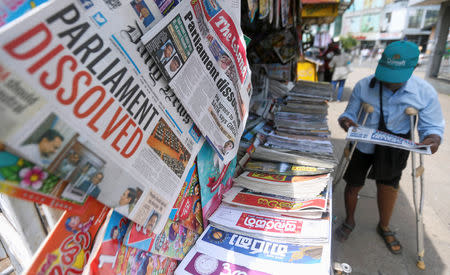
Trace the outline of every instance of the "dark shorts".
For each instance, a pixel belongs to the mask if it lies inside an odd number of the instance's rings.
[[[355,149],[350,162],[344,175],[344,179],[348,185],[355,186],[363,186],[367,177],[369,170],[373,164],[374,158],[374,154],[366,154],[361,152],[357,149]],[[376,180],[376,184],[382,184],[394,187],[394,188],[398,189],[399,185],[399,182],[401,178],[401,174],[398,176],[388,180]]]

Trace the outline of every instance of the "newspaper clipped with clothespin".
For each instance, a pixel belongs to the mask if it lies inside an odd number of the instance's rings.
[[[360,126],[361,127],[349,127],[346,139],[349,140],[368,143],[381,145],[391,147],[402,149],[423,154],[431,154],[430,145],[424,145],[415,143],[410,140],[406,139],[378,130]]]

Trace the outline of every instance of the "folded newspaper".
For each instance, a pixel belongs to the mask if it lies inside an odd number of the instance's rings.
[[[423,145],[415,143],[410,140],[403,138],[381,131],[361,126],[357,127],[349,127],[346,139],[349,140],[375,144],[402,149],[423,154],[431,154],[431,145]]]
[[[225,164],[230,162],[236,155],[238,150],[238,143],[243,132],[248,114],[250,95],[252,91],[250,71],[246,56],[245,42],[239,25],[235,25],[233,19],[214,1],[183,1],[153,28],[142,37],[142,41],[178,98],[208,141],[215,149],[219,157]]]
[[[322,194],[313,199],[307,200],[300,200],[284,196],[256,192],[244,188],[234,187],[223,195],[223,202],[224,202],[230,205],[245,207],[260,210],[269,210],[279,212],[283,212],[292,214],[304,211],[325,211],[327,203],[328,190],[324,190]]]
[[[208,226],[191,251],[176,270],[174,274],[284,274],[329,274],[329,253],[328,244],[292,244],[284,242],[275,242],[226,231],[210,226]],[[225,273],[220,273],[223,269]]]
[[[22,17],[0,29],[0,117],[0,139],[24,157],[69,182],[60,197],[83,204],[89,194],[137,223],[145,225],[154,214],[158,217],[155,229],[156,234],[161,231],[203,141],[199,131],[185,108],[169,87],[139,38],[162,18],[161,11],[154,1],[136,1],[126,2],[93,0],[89,1],[52,1],[41,5]]]
[[[329,228],[329,219],[310,220],[291,217],[282,217],[279,213],[234,207],[222,204],[217,210],[209,219],[211,225],[215,227],[240,234],[256,237],[263,237],[268,240],[283,241],[291,243],[310,242],[323,242],[328,240]]]

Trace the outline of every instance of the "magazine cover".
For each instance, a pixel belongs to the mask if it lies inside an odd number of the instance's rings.
[[[26,13],[30,10],[38,6],[43,3],[49,0],[9,0],[7,1],[2,1],[0,4],[0,27],[18,18]]]
[[[105,273],[105,275],[113,274],[122,275],[169,275],[173,274],[178,264],[177,260],[143,251],[136,248],[131,247],[127,247],[123,245],[120,249],[119,252],[113,273]]]
[[[30,275],[39,274],[81,274],[89,258],[96,234],[102,225],[110,209],[93,198],[89,197],[84,205],[82,214],[75,214],[69,211],[66,211],[55,227],[41,246],[35,255],[32,264],[25,273]]]
[[[269,210],[283,212],[297,212],[310,210],[311,211],[322,211],[326,210],[328,190],[326,189],[314,199],[306,200],[300,200],[288,197],[252,191],[244,188],[234,187],[224,194],[223,201],[232,205],[241,206],[263,210]]]
[[[94,257],[90,265],[90,274],[114,274],[114,268],[123,240],[128,228],[130,221],[119,213],[115,211],[111,210],[111,213],[106,221],[106,228],[103,236],[98,235],[99,240],[95,240],[102,243],[99,248],[91,257]]]
[[[0,142],[0,193],[4,193],[10,196],[38,203],[47,205],[54,208],[76,212],[81,212],[82,206],[60,198],[61,186],[65,186],[66,183],[58,177],[42,167],[20,157],[10,148]]]
[[[183,226],[178,222],[168,220],[164,229],[160,234],[155,234],[146,228],[136,224],[131,225],[125,238],[125,246],[132,247],[145,251],[164,256],[180,260],[184,258],[194,244],[198,236],[195,232],[190,230]]]
[[[236,165],[236,158],[231,161],[228,165],[224,166],[221,165],[217,155],[211,146],[205,142],[197,157],[198,172],[200,184],[202,210],[203,214],[203,225],[206,226],[208,219],[221,203],[223,194],[232,187],[232,179]]]
[[[202,208],[200,194],[200,185],[198,177],[197,166],[196,162],[194,162],[185,181],[178,198],[175,203],[170,213],[169,218],[174,221],[179,222],[185,227],[197,233],[197,234],[201,234],[203,230]]]

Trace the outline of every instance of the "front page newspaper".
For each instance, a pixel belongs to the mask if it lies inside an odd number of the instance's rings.
[[[431,154],[430,145],[424,145],[415,143],[410,140],[393,135],[382,131],[361,126],[357,127],[349,127],[346,139],[359,142],[363,142],[387,146],[411,151],[422,154]]]
[[[139,224],[155,223],[154,232],[159,233],[162,229],[203,140],[191,117],[161,76],[156,66],[140,41],[141,35],[163,17],[154,1],[74,1],[53,1],[37,8],[25,16],[0,30],[0,124],[0,140],[5,142],[28,159],[65,179],[69,182],[60,196],[74,202],[83,203],[89,194]]]
[[[215,1],[205,0],[201,1],[183,1],[167,16],[141,38],[145,46],[155,60],[169,84],[194,120],[204,136],[217,152],[221,162],[226,164],[233,159],[238,150],[238,143],[242,134],[248,114],[249,98],[252,90],[251,83],[250,71],[246,57],[245,45],[242,41],[242,34],[235,25],[232,19]]]

